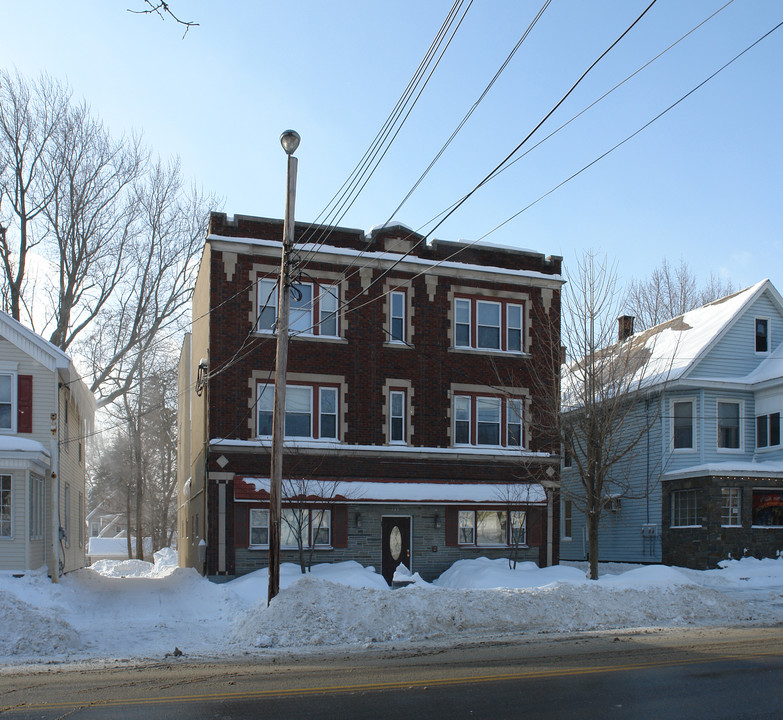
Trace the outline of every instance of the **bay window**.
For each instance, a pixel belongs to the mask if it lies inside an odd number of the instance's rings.
[[[674,449],[694,449],[694,402],[690,400],[686,401],[674,401],[672,404],[672,443]]]
[[[781,444],[780,423],[780,411],[766,415],[761,415],[756,417],[756,447],[761,448],[777,446]]]
[[[740,408],[740,402],[719,401],[717,404],[718,412],[718,448],[725,449],[739,449],[741,445]]]
[[[678,490],[671,493],[671,527],[688,527],[699,526],[697,519],[697,497],[696,490]]]

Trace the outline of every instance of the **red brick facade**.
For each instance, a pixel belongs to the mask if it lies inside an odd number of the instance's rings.
[[[309,404],[300,419],[310,423],[309,439],[284,455],[284,477],[316,477],[340,482],[361,481],[512,484],[538,487],[534,502],[525,505],[528,529],[525,556],[546,563],[547,510],[539,483],[556,483],[559,448],[547,427],[554,400],[559,342],[560,259],[525,251],[435,241],[417,245],[423,238],[398,225],[367,235],[357,230],[300,226],[295,229],[301,283],[310,285],[316,311],[299,317],[304,332],[291,338],[287,371],[288,384],[301,386],[300,396]],[[264,508],[263,494],[255,505],[234,495],[234,478],[269,476],[269,443],[262,438],[265,419],[264,385],[274,383],[275,335],[257,330],[258,309],[271,297],[262,281],[274,282],[279,271],[282,221],[214,214],[197,290],[203,297],[195,303],[193,343],[208,352],[208,380],[199,402],[205,403],[206,427],[194,430],[194,453],[203,453],[207,487],[207,573],[233,575],[266,563],[265,553],[247,553],[247,508]],[[443,536],[432,548],[445,546],[456,505],[414,510],[416,492],[397,499],[389,507],[413,517],[412,537],[423,524],[433,525],[426,535]],[[362,502],[357,498],[332,516],[346,519],[347,527],[332,527],[333,537],[347,537],[345,551],[319,554],[316,561],[371,556],[351,555],[352,541],[373,531],[359,528]],[[337,327],[321,323],[331,307],[322,298],[328,288],[338,299]],[[437,574],[447,558],[442,552],[437,560],[412,557],[427,575]],[[465,556],[502,554],[503,548],[470,548]],[[208,310],[200,326],[195,315],[208,302]],[[417,512],[429,512],[434,521],[417,519]],[[490,424],[481,424],[481,412],[492,415]],[[486,351],[487,337],[499,348]],[[389,292],[397,291],[393,312]],[[551,536],[556,556],[558,532]],[[225,483],[223,501],[216,488]],[[499,442],[486,442],[487,432]]]

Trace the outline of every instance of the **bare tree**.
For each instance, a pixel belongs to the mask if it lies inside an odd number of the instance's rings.
[[[731,281],[723,281],[712,273],[705,287],[699,290],[697,278],[685,261],[681,259],[678,266],[672,266],[665,257],[659,266],[655,268],[647,279],[631,281],[625,305],[629,314],[634,316],[637,330],[643,330],[658,325],[682,314],[733,292],[733,287]]]
[[[563,337],[572,355],[563,368],[560,422],[560,435],[564,450],[570,457],[578,481],[573,487],[564,482],[561,492],[585,513],[589,551],[590,577],[597,580],[599,521],[609,499],[628,496],[634,493],[627,463],[634,449],[643,441],[659,414],[655,398],[646,394],[646,388],[655,386],[659,390],[671,367],[649,367],[655,335],[642,333],[616,343],[616,319],[620,308],[615,267],[589,250],[580,258],[575,273],[570,273],[563,294],[564,317]]]

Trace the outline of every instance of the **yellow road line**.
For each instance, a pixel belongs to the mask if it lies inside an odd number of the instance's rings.
[[[308,687],[284,689],[229,692],[171,696],[152,698],[136,698],[112,699],[84,702],[72,702],[32,704],[24,703],[12,706],[0,707],[0,713],[12,710],[34,710],[97,707],[112,707],[133,705],[164,704],[179,702],[197,702],[222,700],[304,696],[309,695],[380,691],[454,685],[565,677],[714,663],[720,662],[779,657],[783,656],[783,651],[763,651],[756,653],[728,654],[710,658],[698,658],[637,663],[622,665],[604,665],[585,667],[576,667],[552,670],[533,670],[503,674],[410,680],[376,683]]]

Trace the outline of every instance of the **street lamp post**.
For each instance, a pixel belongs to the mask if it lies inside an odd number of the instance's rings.
[[[287,155],[287,187],[280,272],[278,291],[277,343],[276,352],[270,473],[269,561],[268,604],[279,593],[281,516],[282,473],[285,409],[285,388],[289,333],[290,288],[290,252],[294,243],[294,216],[297,170],[298,160],[293,154],[299,146],[300,136],[294,130],[286,130],[279,139]]]

